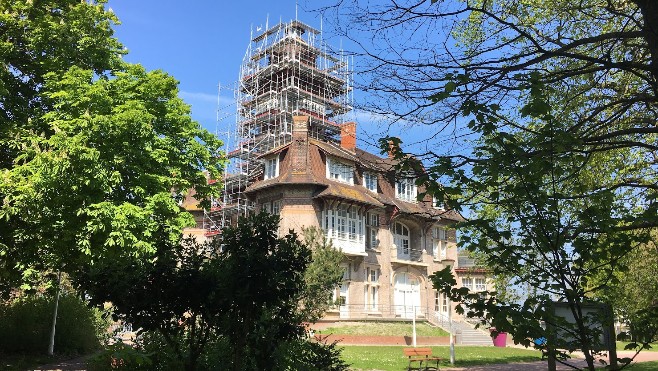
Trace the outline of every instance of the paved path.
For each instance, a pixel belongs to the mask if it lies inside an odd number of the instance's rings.
[[[548,368],[546,361],[539,361],[535,362],[529,362],[505,364],[495,364],[491,365],[475,366],[464,368],[441,368],[451,371],[546,371]],[[87,356],[38,367],[33,371],[86,371],[86,361],[91,356]],[[658,361],[658,352],[654,351],[643,351],[635,358],[635,362],[639,362]],[[584,359],[572,359],[569,363],[582,367],[586,366]],[[618,357],[632,357],[635,352],[623,351],[618,351]],[[558,363],[557,370],[573,370],[573,368]]]
[[[87,369],[86,364],[91,355],[87,355],[75,359],[65,360],[54,363],[47,365],[39,366],[33,370],[36,371],[53,371],[57,370],[68,371],[86,371]]]

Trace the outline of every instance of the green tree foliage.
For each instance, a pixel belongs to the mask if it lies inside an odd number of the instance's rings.
[[[601,290],[613,276],[623,256],[649,240],[648,230],[658,224],[655,152],[658,148],[656,122],[658,118],[658,12],[655,1],[526,1],[522,2],[475,0],[455,1],[408,1],[387,4],[342,0],[339,5],[323,9],[353,14],[348,30],[371,30],[372,42],[362,41],[372,74],[359,74],[361,84],[374,96],[364,108],[400,121],[432,125],[433,139],[411,159],[399,147],[399,138],[383,138],[381,148],[388,152],[390,145],[405,169],[418,170],[422,161],[427,172],[418,172],[418,183],[426,185],[428,192],[465,214],[467,222],[458,226],[462,232],[461,245],[483,259],[497,273],[513,276],[512,284],[532,284],[537,292],[521,302],[502,302],[494,295],[486,298],[449,287],[455,281],[448,271],[435,275],[435,286],[451,293],[453,299],[467,303],[471,316],[484,317],[497,328],[511,332],[517,342],[527,343],[529,338],[549,335],[538,324],[542,319],[571,333],[573,341],[559,346],[584,349],[589,369],[593,369],[597,333],[588,329],[588,320],[582,311],[589,295]],[[548,303],[554,299],[568,303],[576,322],[573,326],[549,314]]]
[[[78,268],[104,259],[153,253],[157,233],[163,233],[176,242],[183,228],[193,224],[192,216],[177,205],[181,195],[175,193],[194,187],[201,200],[217,191],[206,184],[205,170],[217,177],[221,166],[220,141],[190,118],[190,109],[178,96],[177,81],[162,71],[147,72],[140,66],[121,62],[122,47],[112,36],[111,25],[117,21],[113,14],[104,10],[104,3],[72,1],[2,2],[2,15],[4,63],[1,88],[4,120],[0,134],[0,149],[3,153],[0,193],[3,203],[0,209],[0,273],[5,291],[36,270],[63,269],[75,280]]]
[[[278,239],[277,235],[278,217],[262,213],[248,220],[241,220],[236,227],[224,229],[221,235],[222,251],[218,273],[222,300],[227,309],[222,326],[222,332],[229,340],[232,356],[228,368],[234,370],[242,370],[244,366],[260,370],[272,369],[274,353],[281,342],[297,339],[303,334],[302,320],[298,313],[298,304],[304,289],[304,272],[310,262],[311,254],[309,249],[297,239],[297,235],[293,232]],[[252,359],[254,364],[247,364]]]
[[[658,303],[656,299],[658,295],[658,259],[655,230],[651,241],[636,248],[620,260],[620,267],[614,274],[613,279],[607,280],[603,290],[596,295],[608,302],[612,303],[618,318],[629,325],[631,333],[631,339],[637,343],[652,342],[658,334],[658,326],[655,319],[657,312]],[[593,280],[592,284],[598,284],[599,280]]]
[[[303,230],[303,237],[305,243],[312,253],[311,261],[304,273],[305,288],[303,296],[300,303],[300,310],[305,321],[313,323],[323,316],[326,312],[333,304],[333,292],[341,283],[343,276],[343,269],[340,265],[344,258],[344,254],[333,246],[320,229],[315,227],[308,227]]]
[[[277,238],[278,217],[262,213],[253,217],[242,219],[237,226],[225,228],[217,239],[201,244],[192,239],[182,240],[180,249],[169,238],[161,237],[155,253],[147,257],[105,260],[90,267],[86,278],[91,296],[96,304],[112,301],[116,312],[136,328],[158,333],[185,370],[196,370],[208,344],[218,341],[226,347],[222,368],[234,370],[254,369],[269,370],[275,367],[280,345],[301,339],[304,329],[297,305],[305,290],[304,272],[310,262],[311,252],[293,233]]]

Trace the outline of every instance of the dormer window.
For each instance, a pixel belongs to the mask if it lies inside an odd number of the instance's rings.
[[[432,201],[433,207],[436,209],[445,210],[445,205],[443,201],[435,196],[433,196]]]
[[[269,179],[278,177],[279,173],[279,160],[278,156],[276,156],[271,158],[265,159],[264,172],[264,179]]]
[[[417,189],[414,178],[401,178],[396,181],[396,197],[401,200],[409,202],[417,202]]]
[[[327,157],[327,177],[330,179],[349,184],[354,184],[354,167],[339,161],[331,157]]]
[[[376,193],[378,188],[377,179],[377,174],[375,173],[366,171],[363,175],[363,182],[364,187],[370,191],[374,192]]]

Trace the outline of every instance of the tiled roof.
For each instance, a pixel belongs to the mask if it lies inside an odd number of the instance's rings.
[[[357,157],[352,153],[346,150],[339,146],[326,142],[320,141],[315,139],[311,139],[308,144],[314,145],[318,147],[325,152],[333,156],[349,160],[354,162],[358,161]]]
[[[356,186],[346,184],[342,184],[333,181],[329,181],[324,183],[328,187],[315,196],[315,198],[331,197],[340,198],[365,204],[373,205],[379,207],[383,207],[386,206],[374,197],[370,195],[368,191],[365,191]]]
[[[260,159],[272,154],[278,153],[290,146],[291,143],[287,143],[274,148],[257,156],[258,159]]]

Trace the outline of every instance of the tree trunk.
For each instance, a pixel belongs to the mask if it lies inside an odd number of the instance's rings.
[[[656,99],[658,99],[658,1],[654,0],[632,0],[639,8],[642,14],[643,21],[644,21],[642,30],[651,58],[651,69],[652,79],[651,83],[654,96],[654,104],[657,104]]]

